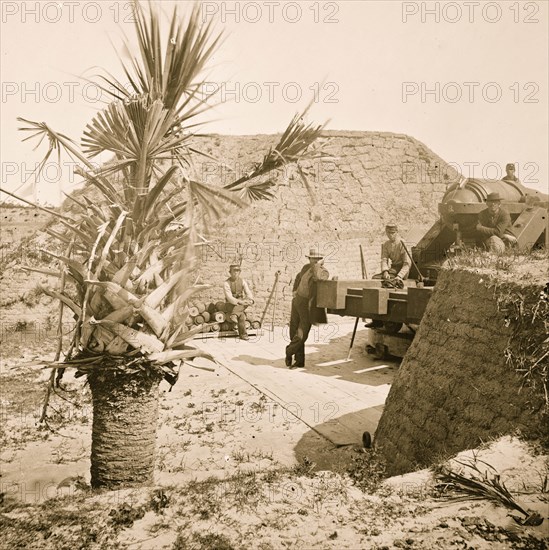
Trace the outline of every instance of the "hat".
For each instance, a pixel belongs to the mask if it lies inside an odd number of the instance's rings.
[[[236,268],[237,269],[241,270],[241,268],[240,264],[232,264],[229,266],[229,270]]]
[[[514,169],[515,168],[515,164],[513,163],[508,163],[505,168],[507,169],[505,170],[512,168]]]
[[[499,194],[500,193],[494,192],[490,193],[489,193],[486,199],[486,202],[501,202],[502,199],[501,198]]]
[[[389,223],[385,225],[385,229],[386,231],[397,232],[398,230],[398,226],[394,223]]]
[[[316,251],[315,248],[311,248],[309,252],[309,255],[306,255],[307,258],[320,259],[324,258],[323,257],[323,255]]]

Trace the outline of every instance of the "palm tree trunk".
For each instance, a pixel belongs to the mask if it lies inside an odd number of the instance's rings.
[[[93,417],[91,463],[91,488],[113,488],[148,485],[153,483],[153,478],[157,429],[159,385],[162,376],[141,371],[137,374],[129,375],[118,371],[104,369],[96,371],[88,377],[93,399]]]

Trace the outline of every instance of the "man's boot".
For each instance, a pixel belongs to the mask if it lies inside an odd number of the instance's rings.
[[[242,313],[238,315],[238,330],[240,339],[245,340],[249,340],[249,335],[248,337],[247,332],[245,324],[245,315]]]

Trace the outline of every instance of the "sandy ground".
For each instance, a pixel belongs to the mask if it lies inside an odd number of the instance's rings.
[[[308,416],[296,414],[274,392],[262,391],[261,372],[246,371],[242,365],[274,370],[274,380],[302,384],[303,401],[315,380],[333,386],[335,392],[347,391],[350,401],[361,393],[378,397],[397,371],[398,361],[377,362],[363,352],[368,331],[359,330],[351,363],[325,364],[346,357],[349,340],[349,323],[342,322],[337,334],[311,341],[308,347],[308,365],[304,372],[288,371],[283,364],[283,334],[261,341],[228,343],[220,365],[212,372],[188,367],[172,391],[162,385],[155,487],[96,494],[89,492],[89,461],[92,413],[89,393],[83,382],[68,374],[63,381],[68,391],[52,398],[49,427],[37,426],[48,372],[35,363],[53,355],[52,343],[20,341],[3,342],[2,385],[1,475],[2,493],[0,548],[210,548],[214,549],[343,548],[407,548],[426,549],[462,548],[485,549],[514,548],[547,549],[549,495],[547,458],[516,438],[506,437],[474,452],[478,465],[484,461],[496,469],[521,504],[546,518],[540,527],[520,527],[508,514],[508,509],[485,500],[450,501],[439,497],[431,472],[425,470],[377,483],[381,466],[357,444],[337,448],[311,428],[315,418],[320,425],[331,410],[313,409]]]

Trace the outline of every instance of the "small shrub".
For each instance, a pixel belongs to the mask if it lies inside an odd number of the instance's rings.
[[[512,272],[517,260],[517,255],[503,255],[505,256],[500,256],[495,259],[495,269],[499,271]]]
[[[111,509],[109,513],[110,520],[112,525],[121,528],[127,528],[132,526],[135,521],[144,517],[146,511],[144,506],[133,507],[131,504],[125,503],[125,502],[115,509]]]
[[[311,477],[314,475],[314,471],[316,464],[307,457],[305,456],[299,463],[292,468],[292,473],[298,476],[302,476]]]
[[[353,482],[361,491],[372,493],[377,491],[380,487],[381,483],[385,477],[386,469],[386,461],[379,451],[375,449],[365,449],[363,453],[358,454],[352,459],[351,465],[345,470]]]
[[[27,307],[33,307],[38,303],[39,299],[44,293],[41,287],[37,285],[29,291],[25,292],[21,300]]]
[[[17,332],[23,332],[28,328],[28,324],[27,321],[23,321],[25,320],[21,321],[17,321],[15,325],[14,326],[14,331]]]
[[[157,513],[163,513],[164,509],[169,505],[169,499],[164,490],[162,489],[155,489],[152,494],[149,503],[149,508]]]

